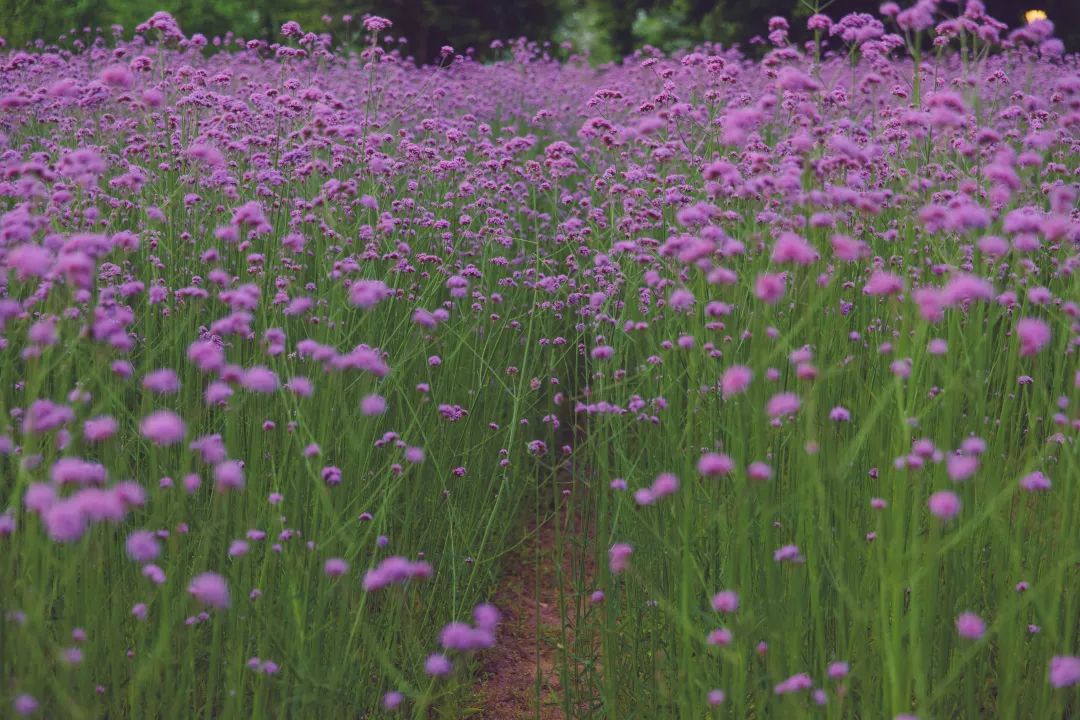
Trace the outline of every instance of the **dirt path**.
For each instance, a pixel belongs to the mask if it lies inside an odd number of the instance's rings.
[[[558,636],[560,630],[559,601],[554,563],[555,543],[554,518],[535,530],[531,538],[509,563],[499,590],[492,602],[502,610],[504,619],[495,648],[486,654],[481,673],[477,694],[482,720],[507,720],[519,718],[539,718],[543,720],[561,720],[565,717],[559,705],[560,689],[554,644],[546,640]],[[538,666],[540,697],[537,709],[537,684]]]
[[[507,563],[502,582],[492,602],[502,611],[504,619],[495,648],[486,653],[476,691],[476,699],[482,720],[565,720],[558,644],[562,641],[559,582],[562,577],[564,600],[567,605],[567,642],[572,647],[574,643],[573,609],[576,599],[573,593],[570,542],[581,542],[581,528],[578,522],[567,522],[565,503],[558,513],[549,512],[547,519],[533,529],[528,539]],[[556,536],[556,523],[561,523],[565,552],[559,557]],[[592,577],[591,567],[586,566],[587,577]]]

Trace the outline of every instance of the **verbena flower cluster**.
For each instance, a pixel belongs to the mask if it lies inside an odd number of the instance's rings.
[[[450,718],[474,701],[474,678],[500,640],[499,577],[531,518],[554,507],[562,518],[559,659],[563,710],[605,717],[1061,717],[1079,711],[1080,623],[1076,597],[1080,479],[1080,66],[1043,19],[1012,31],[971,0],[963,6],[920,0],[912,7],[807,20],[814,41],[792,45],[788,20],[773,17],[761,58],[712,44],[668,55],[646,47],[619,64],[593,67],[569,48],[513,40],[488,64],[445,47],[434,66],[408,63],[383,17],[345,18],[369,40],[356,50],[286,21],[279,42],[186,34],[166,12],[106,38],[87,29],[0,55],[0,702],[23,717],[367,717],[389,712]]]

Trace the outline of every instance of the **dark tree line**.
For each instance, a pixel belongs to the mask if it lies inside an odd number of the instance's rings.
[[[358,36],[358,19],[368,12],[392,19],[394,38],[406,38],[405,51],[421,62],[435,58],[444,44],[461,51],[471,47],[483,55],[493,40],[525,36],[537,40],[570,41],[600,61],[619,59],[645,44],[669,49],[706,40],[744,44],[755,35],[765,35],[768,18],[778,14],[791,20],[793,40],[805,38],[805,19],[813,12],[814,0],[382,0],[373,2],[349,0],[0,0],[0,35],[13,47],[39,38],[52,41],[74,29],[123,25],[128,32],[158,9],[172,12],[187,33],[200,32],[210,37],[230,31],[244,38],[277,39],[281,23],[297,19],[305,29],[333,33],[338,41]],[[1023,12],[1035,8],[1045,10],[1069,50],[1080,50],[1080,0],[984,0],[990,14],[1014,27],[1024,23]],[[878,0],[815,0],[834,19],[853,11],[877,13]],[[957,4],[943,0],[941,7],[946,14],[958,12]],[[355,17],[349,30],[341,20],[343,14]]]

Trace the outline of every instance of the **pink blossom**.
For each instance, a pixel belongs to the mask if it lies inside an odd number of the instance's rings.
[[[1019,353],[1023,356],[1031,356],[1036,354],[1048,345],[1051,339],[1051,329],[1044,321],[1034,318],[1023,318],[1017,324],[1016,332],[1019,339],[1021,349]]]
[[[225,580],[222,576],[211,572],[207,572],[194,577],[188,587],[188,592],[197,600],[204,605],[219,609],[227,609],[230,604],[229,590]]]
[[[976,640],[981,638],[985,632],[985,623],[977,614],[966,612],[958,616],[956,620],[956,629],[961,638]]]
[[[944,520],[948,520],[953,518],[960,513],[961,503],[959,498],[955,493],[948,491],[940,491],[932,494],[928,501],[928,506],[932,514]]]
[[[630,545],[623,543],[616,543],[609,551],[609,555],[610,569],[613,574],[619,574],[626,570],[629,565],[630,556],[633,554],[633,549]]]
[[[186,426],[180,417],[171,411],[161,410],[150,414],[143,419],[140,424],[140,430],[142,434],[154,443],[161,446],[173,445],[182,441],[186,434]]]

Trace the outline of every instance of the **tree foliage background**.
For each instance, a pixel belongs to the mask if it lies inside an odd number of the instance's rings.
[[[331,32],[341,41],[346,31],[341,16],[374,13],[394,21],[393,36],[406,39],[407,52],[420,62],[433,60],[442,45],[453,45],[459,52],[471,47],[482,55],[493,40],[525,36],[535,40],[569,41],[599,62],[619,59],[646,43],[666,50],[693,45],[703,40],[745,44],[756,35],[765,35],[768,18],[777,14],[791,19],[794,40],[816,4],[835,19],[854,11],[876,13],[879,3],[862,0],[699,0],[383,0],[374,3],[355,0],[0,0],[0,35],[13,47],[41,38],[49,42],[70,31],[121,24],[128,32],[159,9],[173,13],[186,33],[201,32],[209,38],[230,31],[243,38],[278,39],[279,26],[287,20],[298,20],[306,31]],[[1014,27],[1023,23],[1023,11],[1036,8],[1046,11],[1069,50],[1080,50],[1080,0],[984,0],[990,14]],[[963,9],[946,0],[941,5],[945,14]]]

